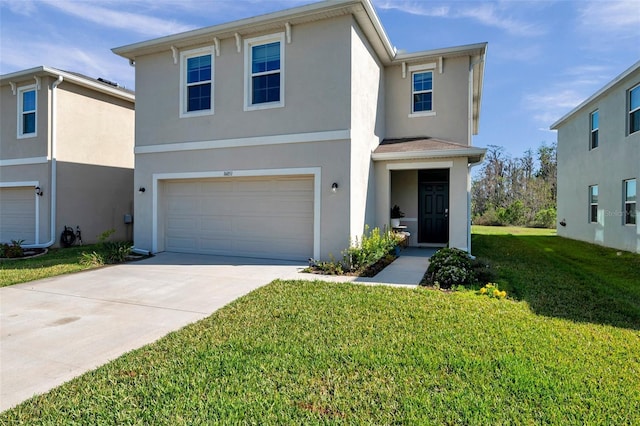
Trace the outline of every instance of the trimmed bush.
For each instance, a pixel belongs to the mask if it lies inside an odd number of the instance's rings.
[[[464,251],[454,248],[444,248],[439,250],[431,257],[428,269],[425,277],[428,284],[439,286],[441,288],[448,289],[455,285],[470,285],[474,283],[475,279],[470,256]]]

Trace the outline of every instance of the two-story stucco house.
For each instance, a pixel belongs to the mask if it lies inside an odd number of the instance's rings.
[[[638,224],[637,184],[640,177],[640,60],[551,126],[558,131],[558,216],[560,223],[558,234],[562,236],[624,250],[640,253],[640,228]]]
[[[486,43],[404,54],[399,54],[391,44],[369,0],[340,0],[318,3],[115,48],[113,52],[130,60],[136,69],[136,94],[135,205],[137,218],[134,241],[137,248],[157,252],[167,251],[295,259],[339,257],[351,239],[362,234],[365,226],[389,227],[391,206],[398,204],[406,215],[402,223],[411,234],[410,245],[470,248],[470,167],[480,162],[486,150],[472,147],[472,137],[478,130]]]
[[[134,94],[111,83],[97,80],[78,74],[43,66],[0,76],[0,242],[22,240],[27,247],[46,247],[58,245],[60,236],[65,226],[81,229],[83,243],[95,242],[102,232],[112,229],[116,231],[112,238],[123,240],[132,238],[132,225],[124,223],[124,214],[132,214],[133,204],[134,127],[135,123]]]

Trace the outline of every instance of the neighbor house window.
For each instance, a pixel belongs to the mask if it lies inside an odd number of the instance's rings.
[[[629,91],[629,115],[628,119],[629,123],[629,134],[631,134],[640,131],[640,84]]]
[[[18,89],[17,98],[18,96],[18,121],[17,125],[19,138],[30,137],[36,136],[37,100],[35,86],[28,86]]]
[[[213,114],[213,56],[211,47],[181,52],[181,115],[187,116],[192,115]]]
[[[284,106],[284,33],[245,40],[245,110],[259,109]]]
[[[624,210],[625,214],[624,219],[624,224],[631,225],[636,225],[636,206],[637,194],[636,179],[630,179],[624,181]]]
[[[597,222],[598,200],[598,185],[594,185],[589,187],[589,202],[590,206],[589,211],[589,218],[590,222]]]
[[[590,127],[591,131],[590,136],[590,148],[593,149],[598,147],[599,122],[599,111],[597,110],[592,113],[591,112]]]

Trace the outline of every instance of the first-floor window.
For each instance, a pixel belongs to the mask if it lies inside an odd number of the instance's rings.
[[[36,107],[37,101],[35,86],[29,86],[19,89],[18,94],[18,137],[36,136]]]
[[[433,74],[430,70],[425,72],[414,72],[412,75],[412,92],[413,102],[412,113],[433,111]]]
[[[636,225],[636,204],[637,196],[636,179],[630,179],[624,181],[624,210],[625,214],[624,219],[624,224],[631,225]]]
[[[629,98],[628,108],[629,118],[628,116],[629,126],[629,134],[631,134],[640,131],[640,85],[630,89],[628,98]]]
[[[589,187],[589,222],[598,222],[597,216],[598,206],[598,185],[594,185]]]

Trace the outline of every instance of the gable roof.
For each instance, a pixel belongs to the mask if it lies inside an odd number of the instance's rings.
[[[372,154],[373,161],[390,160],[396,160],[453,157],[468,157],[470,163],[474,164],[482,161],[486,152],[485,148],[479,148],[450,141],[432,138],[427,136],[396,139],[384,139]]]
[[[565,122],[584,107],[607,92],[613,87],[628,76],[640,69],[640,61],[638,61],[607,84],[573,109],[550,126],[550,130],[556,130]]]
[[[96,79],[74,72],[60,70],[52,67],[42,66],[37,67],[8,74],[0,75],[0,85],[4,85],[12,83],[16,83],[30,79],[33,81],[33,77],[38,76],[51,76],[55,78],[62,76],[64,81],[66,81],[128,101],[135,102],[135,92],[116,85],[106,80]]]

